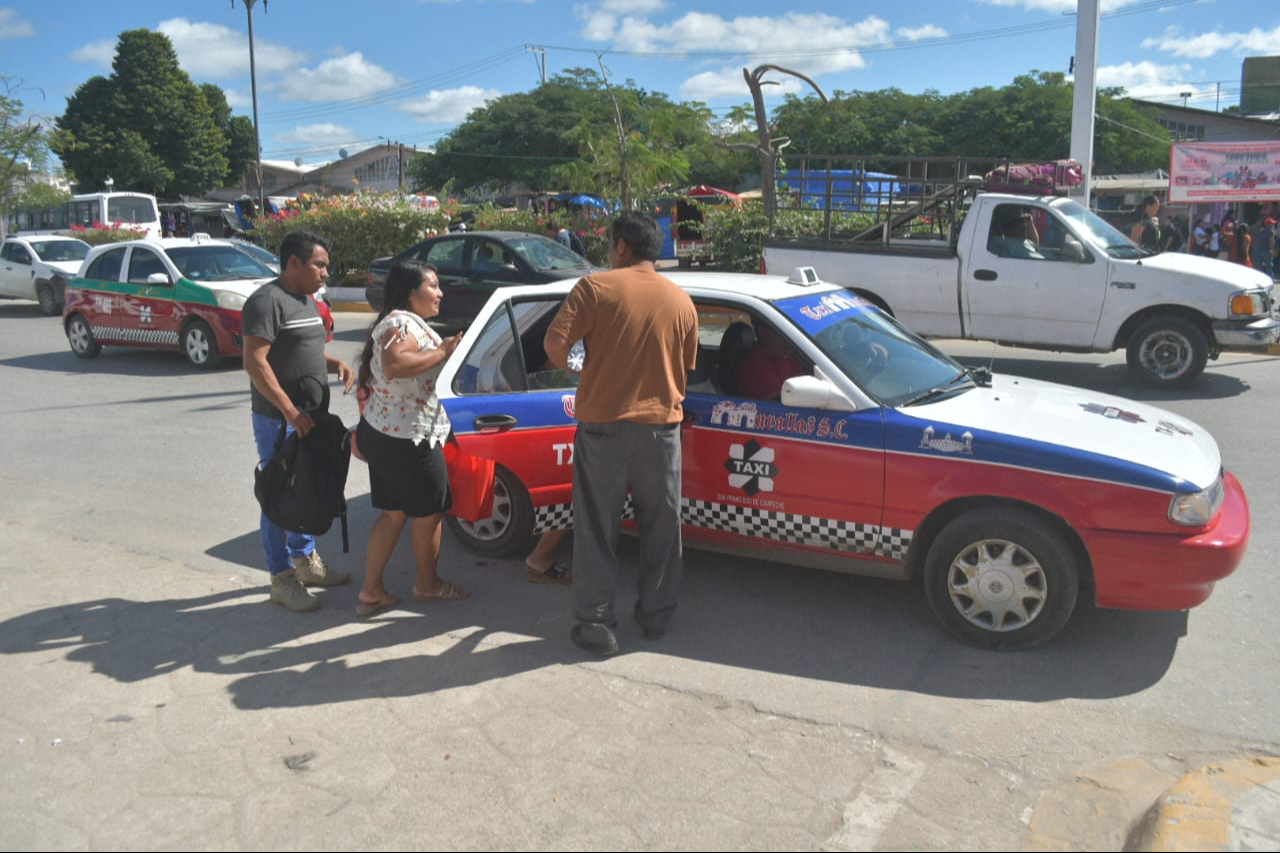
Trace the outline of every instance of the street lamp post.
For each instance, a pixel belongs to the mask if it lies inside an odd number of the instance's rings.
[[[256,177],[259,203],[258,207],[259,215],[264,215],[266,209],[263,186],[262,164],[258,109],[258,101],[256,91],[256,76],[252,9],[257,0],[243,0],[247,11],[253,115],[254,131],[255,129]],[[262,0],[265,12],[267,8],[267,0]],[[235,0],[230,0],[234,9]]]
[[[1194,94],[1193,92],[1182,92],[1178,95],[1183,99],[1183,107],[1187,109],[1187,102],[1190,96]]]

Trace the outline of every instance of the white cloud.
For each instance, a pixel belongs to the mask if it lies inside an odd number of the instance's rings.
[[[223,92],[229,106],[233,109],[248,109],[252,107],[252,97],[251,92],[243,90],[223,88]]]
[[[1077,9],[1077,0],[978,0],[988,5],[1010,8],[1021,8],[1028,12],[1038,11],[1054,13],[1075,13]],[[1104,14],[1146,0],[1100,0],[1100,12]]]
[[[360,135],[348,127],[331,123],[317,123],[317,124],[297,126],[291,130],[274,136],[274,141],[282,146],[289,145],[297,146],[304,145],[317,148],[340,146],[359,141]]]
[[[1220,52],[1231,51],[1237,54],[1271,55],[1280,52],[1280,26],[1266,31],[1255,27],[1248,32],[1213,32],[1190,36],[1184,35],[1179,27],[1168,27],[1161,36],[1144,39],[1141,46],[1148,49],[1153,47],[1176,56],[1197,59],[1206,59]]]
[[[15,9],[7,7],[0,7],[0,40],[23,38],[35,36],[36,32],[34,25],[29,21],[21,16]]]
[[[218,24],[191,21],[185,18],[173,18],[162,21],[156,29],[170,38],[177,54],[180,66],[198,81],[247,77],[249,70],[249,49],[247,35]],[[258,74],[283,71],[295,67],[305,59],[304,55],[276,43],[255,38],[254,57]],[[71,55],[71,61],[91,63],[106,68],[110,66],[118,43],[113,39],[90,43],[75,50]]]
[[[424,122],[436,124],[450,124],[460,122],[466,118],[470,111],[501,95],[501,91],[471,86],[466,86],[453,89],[432,91],[414,100],[397,105],[399,109]]]
[[[922,26],[913,28],[909,27],[899,28],[896,32],[899,37],[909,41],[915,41],[926,39],[942,38],[949,35],[948,31],[942,28],[932,24],[926,24]]]
[[[591,40],[610,42],[615,49],[631,51],[665,51],[679,54],[713,49],[739,52],[755,63],[774,62],[812,76],[865,67],[867,61],[852,46],[890,43],[890,24],[874,15],[854,23],[828,14],[791,12],[776,16],[742,16],[734,18],[699,12],[688,12],[664,25],[639,17],[620,17],[608,11],[594,12],[579,5],[578,14],[584,21],[583,36]],[[740,61],[717,70],[701,72],[685,81],[680,90],[684,98],[746,97],[748,89],[741,75]],[[784,75],[776,76],[784,85],[765,89],[770,97],[801,89],[804,85]]]
[[[114,57],[116,45],[115,40],[103,40],[82,46],[71,53],[70,61],[88,63],[105,68],[109,68]]]
[[[277,89],[286,97],[306,101],[323,101],[342,100],[367,96],[397,85],[400,81],[396,75],[366,60],[360,51],[323,61],[314,69],[297,69],[283,78]]]
[[[194,77],[204,79],[226,79],[247,75],[249,70],[249,48],[247,34],[238,32],[220,24],[191,21],[185,18],[173,18],[162,21],[156,29],[170,38],[178,55],[181,67]],[[303,55],[281,45],[255,37],[254,44],[254,61],[258,73],[283,71],[294,67],[306,59]]]
[[[1097,70],[1097,82],[1099,86],[1122,86],[1131,97],[1157,101],[1170,101],[1181,98],[1184,93],[1191,92],[1191,99],[1215,92],[1215,85],[1188,83],[1185,78],[1191,73],[1191,65],[1160,65],[1147,61],[1108,66],[1100,66]]]

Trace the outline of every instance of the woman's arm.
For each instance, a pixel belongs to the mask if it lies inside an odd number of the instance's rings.
[[[414,337],[396,329],[388,331],[376,345],[383,349],[382,362],[383,372],[388,380],[417,376],[435,367],[448,358],[456,348],[462,336],[461,332],[443,340],[440,346],[429,350],[419,351]]]

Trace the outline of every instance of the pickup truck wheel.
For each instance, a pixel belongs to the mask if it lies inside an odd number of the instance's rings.
[[[73,352],[78,358],[89,359],[95,358],[100,354],[102,347],[96,340],[86,320],[81,315],[75,314],[68,320],[66,331],[69,343]]]
[[[201,369],[212,369],[217,367],[222,363],[223,357],[219,350],[216,338],[211,328],[202,320],[195,320],[185,330],[182,335],[182,350],[192,365]]]
[[[493,513],[490,517],[471,522],[446,514],[446,523],[452,531],[470,550],[486,556],[505,557],[527,554],[533,544],[533,507],[527,491],[512,472],[498,465],[495,471]]]
[[[55,316],[61,314],[62,308],[52,284],[48,282],[40,282],[37,286],[36,291],[37,299],[42,314],[46,316]]]
[[[991,507],[967,512],[946,525],[930,548],[925,561],[924,580],[928,602],[939,621],[958,638],[976,646],[1005,650],[1022,650],[1044,643],[1060,632],[1074,611],[1079,591],[1079,571],[1074,554],[1061,535],[1034,514],[1021,510]]]
[[[1175,387],[1192,381],[1202,373],[1207,363],[1209,346],[1206,336],[1196,324],[1183,317],[1167,315],[1155,317],[1142,323],[1131,335],[1127,348],[1127,362],[1130,368],[1139,374],[1147,383],[1159,387]]]

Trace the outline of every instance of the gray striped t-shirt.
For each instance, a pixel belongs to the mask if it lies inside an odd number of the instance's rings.
[[[300,410],[319,405],[320,386],[327,384],[327,367],[324,353],[326,329],[312,296],[289,293],[277,279],[262,286],[249,297],[242,310],[243,335],[262,338],[272,342],[267,360],[285,392]],[[251,384],[252,412],[276,419],[283,419],[283,414]],[[307,375],[313,376],[321,385],[301,380]]]

